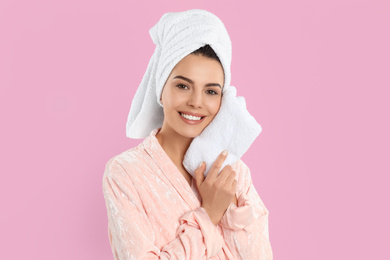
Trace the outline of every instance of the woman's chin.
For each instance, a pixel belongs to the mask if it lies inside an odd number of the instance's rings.
[[[191,127],[188,127],[180,129],[179,133],[183,136],[190,138],[194,138],[200,135],[201,133],[204,129],[204,127],[196,127],[189,128]]]

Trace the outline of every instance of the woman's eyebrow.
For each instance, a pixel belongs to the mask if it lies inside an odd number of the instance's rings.
[[[178,78],[182,79],[190,83],[190,84],[194,84],[194,82],[190,79],[180,75],[176,76],[172,79]],[[204,86],[219,86],[217,87],[221,88],[221,85],[217,83],[209,83]]]

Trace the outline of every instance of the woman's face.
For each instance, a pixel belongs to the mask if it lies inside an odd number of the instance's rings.
[[[183,136],[193,138],[199,135],[207,125],[211,122],[218,112],[221,104],[222,90],[224,83],[224,74],[222,66],[218,61],[199,55],[190,54],[181,60],[174,68],[171,72],[164,86],[161,98],[161,103],[163,104],[164,118],[162,129],[171,133],[175,132]],[[198,116],[197,118],[184,118],[182,114],[190,115],[194,114]]]

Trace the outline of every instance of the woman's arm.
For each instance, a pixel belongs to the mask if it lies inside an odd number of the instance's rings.
[[[109,238],[113,254],[116,260],[141,259],[207,259],[219,253],[224,243],[222,235],[218,227],[213,224],[204,208],[200,208],[185,213],[180,220],[180,224],[176,231],[176,238],[160,249],[154,244],[155,238],[153,228],[145,211],[137,191],[127,173],[117,160],[111,160],[107,163],[103,179],[103,192],[107,209],[108,219],[110,229]]]
[[[245,178],[243,188],[243,190],[238,199],[238,207],[232,203],[230,205],[219,223],[222,228],[226,242],[229,244],[229,248],[234,248],[238,259],[245,259],[272,260],[273,256],[272,249],[269,238],[269,231],[268,222],[269,212],[262,201],[253,184],[249,168],[241,160],[237,171],[238,174],[244,174]]]

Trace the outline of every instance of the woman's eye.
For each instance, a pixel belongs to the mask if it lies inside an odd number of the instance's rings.
[[[188,88],[187,86],[182,84],[178,84],[177,86],[178,88],[183,89],[183,87],[187,87]]]
[[[218,95],[218,93],[216,91],[212,90],[208,90],[208,93],[212,94],[210,95]],[[212,93],[210,93],[210,92],[211,92]]]

